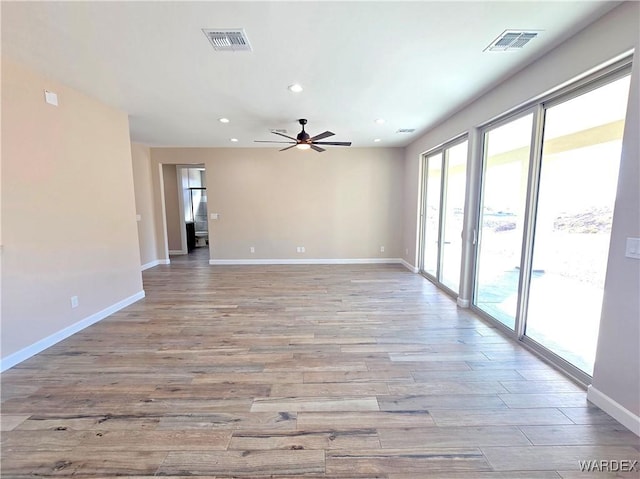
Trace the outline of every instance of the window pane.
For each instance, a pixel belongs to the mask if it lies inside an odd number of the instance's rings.
[[[535,228],[532,276],[530,290],[526,334],[587,373],[592,375],[603,296],[603,290],[621,151],[622,137],[629,87],[629,76],[546,110],[543,151]]]
[[[438,252],[440,201],[442,169],[442,152],[427,158],[427,178],[425,212],[425,225],[424,242],[423,267],[424,271],[435,276],[437,274]]]
[[[446,153],[447,157],[447,168],[443,218],[443,238],[440,280],[447,287],[457,293],[459,289],[462,243],[462,236],[466,182],[466,171],[468,142],[465,141],[448,149]]]
[[[475,305],[512,329],[514,329],[518,295],[519,270],[523,237],[523,228],[533,116],[530,114],[489,131],[485,135],[485,155],[482,194],[481,217],[476,278]]]

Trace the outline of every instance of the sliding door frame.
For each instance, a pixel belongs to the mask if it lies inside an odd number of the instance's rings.
[[[422,155],[421,159],[422,165],[422,190],[420,222],[419,261],[419,272],[426,278],[437,284],[437,279],[439,268],[439,250],[436,259],[436,266],[435,268],[436,274],[434,275],[426,271],[425,264],[425,254],[426,242],[429,237],[426,230],[427,226],[428,187],[429,175],[429,158],[440,153],[440,164],[442,173],[443,160],[443,156],[441,152],[435,149]],[[442,190],[441,188],[438,200],[439,207],[438,212],[438,236],[437,243],[440,244],[441,217],[442,205]],[[442,174],[441,172],[440,187],[441,185]]]
[[[604,86],[631,74],[631,58],[627,58],[595,74],[565,90],[540,102],[539,107],[544,115],[548,109],[566,102]],[[526,318],[522,325],[522,334],[518,339],[524,344],[562,369],[580,382],[587,385],[591,383],[592,376],[578,368],[568,361],[525,334]],[[538,197],[538,189],[542,165],[543,135],[541,131],[536,176],[536,190],[535,195],[532,199],[535,211],[537,211]],[[531,256],[528,268],[530,276],[533,249],[533,243],[531,243],[530,252]],[[530,225],[532,229],[532,235],[535,234],[535,213]],[[526,296],[525,312],[528,307],[528,301],[529,287],[526,287]]]
[[[532,189],[532,169],[534,161],[535,149],[530,147],[527,174],[527,181],[525,207],[523,222],[523,230],[519,265],[520,271],[517,290],[518,298],[516,308],[515,325],[513,330],[477,306],[478,281],[477,276],[480,258],[479,249],[482,242],[482,232],[483,210],[485,191],[485,180],[487,164],[486,154],[487,150],[487,133],[500,127],[529,115],[533,115],[532,120],[531,142],[535,141],[537,122],[539,118],[538,107],[529,105],[514,111],[507,115],[487,123],[478,128],[478,133],[481,140],[480,144],[479,159],[481,163],[479,174],[476,179],[477,183],[478,200],[476,206],[474,222],[473,249],[473,256],[472,267],[469,272],[471,287],[470,309],[494,325],[504,333],[513,339],[520,340],[524,332],[524,323],[519,321],[524,307],[522,300],[524,284],[523,272],[531,254],[524,252],[527,247],[527,235],[531,228],[530,222],[531,214],[529,206],[529,200]]]
[[[460,281],[457,292],[453,290],[441,282],[444,234],[445,209],[447,198],[447,192],[449,153],[449,149],[469,140],[469,135],[464,133],[426,152],[421,155],[422,169],[422,179],[421,183],[422,191],[420,219],[419,244],[419,270],[420,274],[435,284],[452,297],[457,298],[463,281]],[[428,158],[439,154],[441,155],[441,165],[438,228],[438,236],[436,270],[436,274],[434,275],[426,271],[424,262],[425,260],[425,242],[428,237],[426,233],[427,219],[427,196],[429,168]],[[469,160],[468,147],[467,149],[467,158],[465,166],[468,170]],[[462,251],[461,253],[459,269],[462,269]],[[465,187],[465,201],[466,199],[466,189]]]
[[[468,272],[467,281],[471,281],[471,300],[470,309],[493,325],[506,335],[516,340],[553,365],[559,368],[578,382],[584,385],[591,384],[592,377],[563,358],[529,337],[525,334],[532,269],[533,251],[544,138],[544,122],[547,109],[582,95],[630,74],[632,65],[632,56],[628,54],[609,65],[553,92],[545,95],[496,119],[479,126],[477,130],[481,143],[479,159],[481,163],[479,175],[475,178],[478,193],[476,205],[472,268]],[[528,173],[518,287],[518,295],[514,331],[478,307],[476,301],[478,284],[477,275],[481,241],[483,200],[486,169],[487,132],[533,112],[532,131]]]

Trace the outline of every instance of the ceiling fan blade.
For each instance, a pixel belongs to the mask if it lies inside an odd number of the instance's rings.
[[[334,133],[329,131],[325,131],[325,132],[319,134],[311,138],[310,137],[310,141],[320,140],[331,136],[335,135]]]
[[[294,144],[288,147],[286,147],[278,151],[285,151],[289,149],[293,148],[297,146],[297,144]]]
[[[296,138],[292,137],[276,131],[271,131],[271,133],[287,138],[292,140],[296,141]]]
[[[317,146],[314,144],[310,144],[310,147],[314,150],[318,152],[323,152],[326,150],[322,148]]]
[[[351,146],[351,142],[315,142],[315,141],[312,143],[317,144],[325,145],[342,146]]]
[[[295,143],[294,144],[297,142],[292,142],[276,141],[272,141],[258,140],[254,140],[254,142],[274,143],[285,144]]]

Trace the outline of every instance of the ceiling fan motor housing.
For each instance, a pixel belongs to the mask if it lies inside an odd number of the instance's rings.
[[[299,119],[298,121],[301,126],[302,126],[302,130],[297,136],[297,140],[300,142],[306,142],[310,138],[309,134],[305,132],[304,127],[307,123],[307,119]]]

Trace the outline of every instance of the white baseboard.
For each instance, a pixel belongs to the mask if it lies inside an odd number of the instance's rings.
[[[141,266],[141,271],[144,271],[158,265],[166,265],[170,264],[170,259],[158,259],[153,261],[152,261]]]
[[[188,251],[182,250],[169,250],[169,254],[172,255],[187,255],[188,253]]]
[[[160,264],[160,260],[154,260],[141,266],[141,271],[144,271],[151,268],[156,266]]]
[[[95,323],[128,306],[145,297],[145,292],[141,291],[77,322],[41,340],[6,357],[1,359],[0,364],[0,373],[6,370],[27,359]]]
[[[591,385],[589,385],[587,389],[587,400],[597,406],[635,434],[640,437],[640,417],[636,415]]]
[[[457,305],[461,308],[465,308],[465,309],[470,307],[470,300],[466,299],[463,299],[458,297],[456,301]]]
[[[316,259],[307,258],[303,259],[231,259],[227,260],[217,259],[209,259],[209,265],[294,265],[317,264],[402,264],[402,259],[398,258],[365,258],[343,259]]]
[[[403,259],[402,258],[399,262],[409,270],[414,273],[418,273],[419,271],[420,270],[416,267],[412,265]]]

